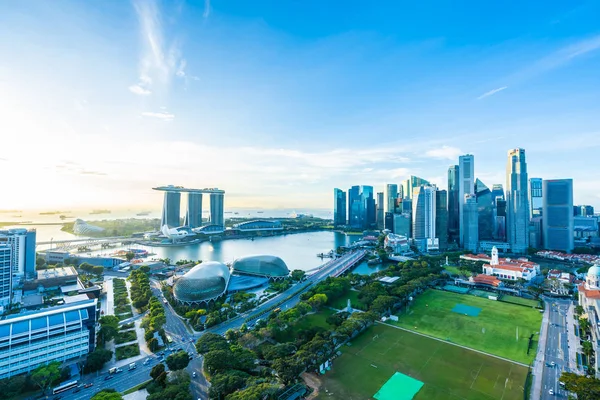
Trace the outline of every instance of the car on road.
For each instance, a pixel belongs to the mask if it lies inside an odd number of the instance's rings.
[[[81,391],[81,388],[80,387],[76,387],[73,391],[73,393],[77,393]]]
[[[106,375],[104,379],[105,381],[108,380],[112,379],[115,377],[111,375],[107,375],[107,377]]]
[[[554,393],[553,389],[550,389],[548,392],[549,395],[554,395]]]
[[[85,385],[84,383],[84,388],[89,388],[93,386],[95,384],[91,383],[86,383]]]
[[[195,379],[196,375],[197,375],[195,371],[194,371],[192,375],[192,377],[194,377]]]

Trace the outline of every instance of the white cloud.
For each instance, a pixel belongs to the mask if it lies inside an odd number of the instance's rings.
[[[463,152],[458,148],[444,145],[441,148],[433,149],[426,151],[425,154],[428,157],[439,159],[457,160],[457,159]]]
[[[139,84],[137,85],[132,85],[128,87],[129,91],[135,94],[140,95],[150,95],[152,92],[150,90],[146,89]]]
[[[482,99],[493,95],[508,88],[507,86],[503,86],[489,91],[485,93],[478,97],[477,96],[477,100],[481,100]]]
[[[185,73],[186,61],[185,59],[181,59],[177,70],[175,74],[179,77],[185,77],[186,75]]]
[[[207,18],[210,16],[211,10],[211,5],[210,0],[205,0],[204,12],[203,13],[203,18]]]
[[[170,121],[174,119],[174,114],[167,112],[143,112],[141,115],[145,117],[148,117],[160,119],[164,121]]]

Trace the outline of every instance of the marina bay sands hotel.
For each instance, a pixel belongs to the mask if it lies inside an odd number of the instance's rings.
[[[164,192],[164,200],[161,221],[161,226],[166,225],[171,228],[180,227],[181,194],[187,192],[187,209],[185,215],[183,226],[193,229],[203,226],[202,217],[202,206],[203,194],[210,194],[210,225],[224,226],[224,197],[225,191],[216,188],[196,189],[185,188],[180,186],[169,185],[152,188],[155,190]]]

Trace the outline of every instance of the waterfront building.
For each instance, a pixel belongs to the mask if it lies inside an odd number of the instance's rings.
[[[529,211],[528,180],[527,167],[525,153],[525,149],[517,148],[508,151],[508,155],[506,171],[506,180],[507,222],[506,226],[507,236],[507,240],[511,247],[512,253],[525,253],[529,245]]]
[[[583,312],[588,316],[589,324],[592,335],[592,342],[594,350],[597,355],[600,350],[600,265],[596,264],[589,268],[586,277],[585,282],[578,286],[579,304],[584,310]]]
[[[73,233],[76,235],[91,235],[97,233],[103,232],[104,228],[94,225],[90,224],[85,221],[81,219],[76,219],[73,226]]]
[[[494,239],[494,229],[495,225],[494,210],[494,199],[491,190],[480,180],[476,178],[475,187],[475,192],[477,204],[478,220],[478,234],[479,240],[489,241]]]
[[[393,214],[393,233],[398,235],[405,236],[408,238],[412,238],[412,223],[411,214],[407,213],[403,213],[399,214]]]
[[[334,188],[334,226],[346,225],[346,194],[342,189]]]
[[[384,242],[384,247],[392,250],[393,254],[401,254],[410,250],[408,239],[406,236],[390,233],[385,236]]]
[[[220,193],[210,193],[210,223],[213,225],[224,226],[224,194]]]
[[[11,256],[12,274],[20,278],[31,278],[35,275],[36,261],[36,254],[35,250],[36,242],[36,231],[19,228],[15,229],[0,230],[0,244],[6,244],[11,247]]]
[[[430,185],[430,182],[422,178],[415,176],[410,176],[407,180],[402,183],[402,187],[403,197],[412,199],[413,193],[414,193],[414,189],[424,185]]]
[[[229,269],[224,263],[213,261],[204,262],[195,266],[184,275],[175,281],[173,291],[174,296],[177,301],[186,304],[198,304],[202,303],[207,304],[211,301],[215,300],[222,296],[226,293],[231,276]]]
[[[163,208],[162,212],[161,221],[161,227],[166,225],[171,228],[173,228],[181,226],[180,216],[181,198],[181,193],[173,191],[165,191],[164,196]]]
[[[448,247],[448,225],[447,190],[436,190],[436,216],[435,220],[436,228],[435,230],[438,238],[440,251],[445,251]]]
[[[197,228],[201,227],[203,222],[202,217],[202,193],[188,193],[188,203],[184,221],[184,226],[191,228]]]
[[[360,216],[362,208],[361,206],[360,191],[360,186],[352,186],[348,191],[348,225],[354,228],[361,228],[360,220]]]
[[[40,310],[32,312],[10,315],[0,321],[0,379],[8,378],[19,374],[28,373],[40,365],[55,361],[59,362],[64,365],[90,353],[95,349],[95,343],[97,316],[96,310],[97,304],[97,299],[87,299],[60,306]]]
[[[460,225],[459,221],[460,215],[460,208],[459,179],[460,179],[459,172],[459,165],[451,165],[448,170],[448,199],[447,203],[448,217],[448,238],[450,242],[457,243],[459,234]]]
[[[529,178],[529,202],[530,210],[529,217],[530,219],[536,217],[541,216],[543,205],[543,180],[540,178]]]
[[[0,244],[0,306],[3,307],[7,306],[11,303],[12,297],[12,275],[13,277],[11,258],[11,246],[7,244]]]
[[[476,195],[472,194],[466,194],[464,198],[463,211],[463,237],[464,243],[463,245],[464,249],[469,250],[474,252],[478,249],[479,239],[478,218],[477,201]]]
[[[239,258],[233,262],[232,267],[233,272],[239,274],[263,277],[271,279],[282,279],[288,276],[290,272],[284,261],[278,257],[270,255],[252,255]]]
[[[474,156],[469,154],[459,157],[459,178],[458,182],[459,194],[459,241],[461,246],[465,247],[465,241],[464,237],[465,233],[464,219],[465,207],[465,195],[475,195],[474,181],[475,183],[474,172]]]
[[[542,218],[543,216],[543,229],[544,249],[551,250],[561,251],[569,253],[574,249],[574,219],[572,211],[573,209],[573,183],[572,179],[556,179],[554,180],[544,180],[543,185],[543,190],[544,196]]]
[[[384,227],[384,193],[382,192],[378,192],[377,194],[376,211],[376,220],[377,228],[379,229],[383,229]]]
[[[422,186],[413,189],[412,238],[420,251],[439,250],[439,240],[436,234],[436,186]]]
[[[387,184],[385,190],[385,202],[384,213],[392,213],[396,212],[395,205],[396,207],[396,200],[399,196],[398,195],[398,184]]]

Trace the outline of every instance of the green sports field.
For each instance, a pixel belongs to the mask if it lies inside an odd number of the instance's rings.
[[[323,376],[318,399],[362,400],[371,399],[397,371],[424,383],[424,385],[416,395],[414,400],[522,400],[527,373],[527,368],[510,362],[501,360],[453,345],[381,324],[376,324],[352,341],[350,346],[341,346],[342,355],[333,361],[333,368]]]
[[[391,323],[402,327],[506,358],[528,364],[535,358],[537,346],[538,334],[541,327],[542,315],[538,310],[508,303],[467,295],[459,294],[436,290],[430,290],[418,296],[410,307],[408,313],[399,315],[399,321]],[[475,317],[450,311],[458,304],[479,308],[481,312]],[[533,347],[527,356],[528,338],[535,332]]]

